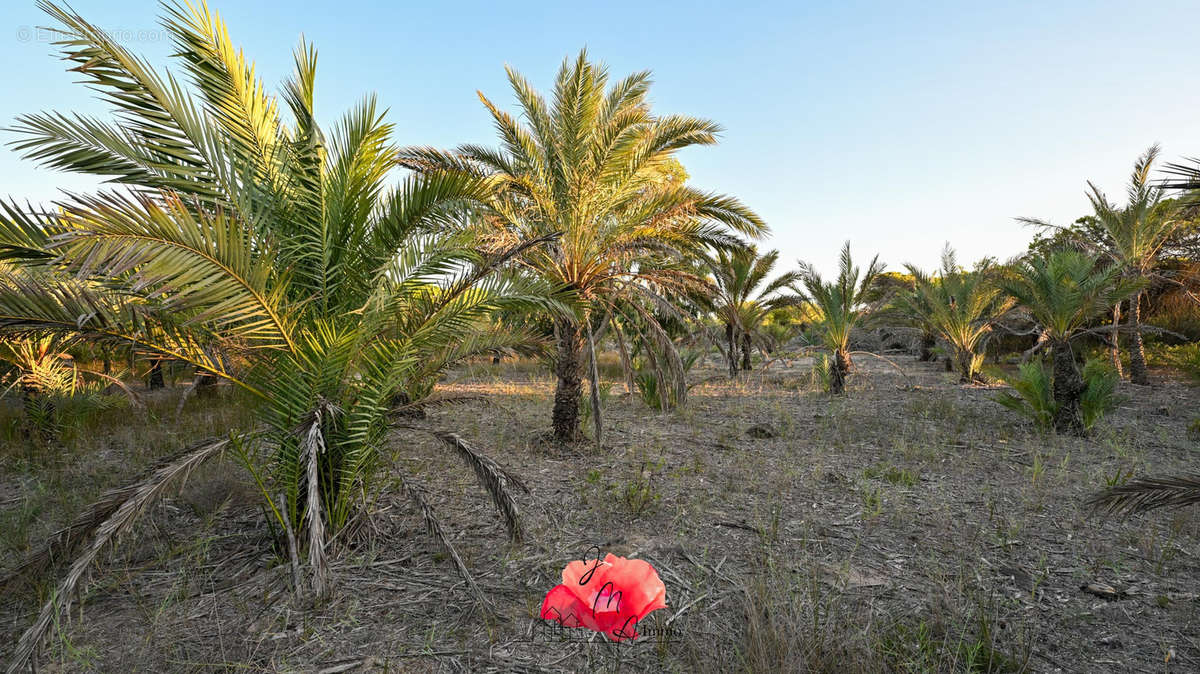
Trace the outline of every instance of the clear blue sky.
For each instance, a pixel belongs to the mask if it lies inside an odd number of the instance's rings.
[[[784,260],[807,259],[828,271],[845,238],[861,256],[877,253],[894,269],[906,261],[932,266],[944,241],[952,242],[964,262],[986,255],[1007,256],[1021,251],[1033,233],[1012,220],[1024,214],[1065,223],[1086,212],[1085,179],[1096,181],[1116,199],[1137,154],[1159,141],[1167,158],[1200,155],[1200,3],[1192,0],[1150,2],[843,2],[808,8],[799,3],[607,2],[500,3],[484,2],[223,2],[213,3],[272,87],[291,70],[291,50],[303,32],[319,48],[318,109],[327,122],[365,92],[374,91],[389,108],[401,143],[449,147],[462,142],[496,143],[488,115],[474,96],[477,88],[499,103],[511,104],[502,64],[514,65],[545,90],[561,60],[585,45],[617,75],[648,68],[656,74],[652,97],[657,111],[710,117],[726,127],[720,146],[688,150],[682,158],[697,185],[738,196],[765,217],[774,233],[764,246],[780,248]],[[8,125],[16,114],[46,109],[100,111],[87,90],[75,84],[34,26],[47,24],[30,0],[6,0],[0,11],[0,58],[5,63],[0,123]],[[157,25],[158,4],[150,0],[74,0],[74,9],[160,64],[169,49]],[[80,189],[87,181],[38,169],[6,148],[0,150],[0,193],[45,202],[63,187]]]

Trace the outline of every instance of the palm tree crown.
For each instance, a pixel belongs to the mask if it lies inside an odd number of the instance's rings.
[[[749,346],[751,341],[759,338],[758,331],[767,314],[776,309],[798,303],[798,296],[778,294],[801,280],[798,272],[787,272],[768,281],[778,261],[779,253],[774,249],[760,256],[752,246],[744,249],[720,250],[705,259],[713,275],[715,291],[710,300],[717,316],[725,328],[730,374],[735,376],[737,369],[737,346],[742,344],[743,369],[749,369]]]
[[[832,354],[831,375],[831,392],[840,393],[844,390],[844,379],[852,365],[849,352],[849,344],[851,333],[861,320],[870,313],[870,308],[864,306],[868,293],[876,279],[884,270],[885,266],[876,255],[864,269],[854,265],[850,252],[850,245],[847,241],[840,252],[838,278],[826,281],[811,264],[802,262],[799,272],[806,297],[819,315],[818,326],[823,342]]]
[[[953,250],[948,247],[943,251],[941,272],[936,276],[926,273],[912,265],[905,266],[914,279],[913,291],[898,296],[897,306],[928,330],[948,343],[955,353],[955,360],[963,382],[975,381],[983,356],[979,351],[996,322],[1012,305],[1012,300],[992,282],[992,270],[985,268],[969,274],[958,267]]]
[[[654,116],[646,99],[651,81],[649,72],[638,72],[610,84],[607,68],[589,61],[585,50],[573,60],[563,60],[549,102],[514,68],[507,68],[509,82],[521,108],[523,122],[503,111],[480,92],[480,99],[491,114],[502,144],[499,149],[464,144],[452,152],[414,147],[401,153],[404,164],[427,175],[466,174],[497,182],[498,192],[487,203],[485,236],[497,246],[560,232],[562,237],[550,245],[529,251],[518,262],[527,272],[576,293],[580,316],[557,321],[558,350],[556,368],[559,379],[554,416],[556,438],[569,442],[577,436],[583,317],[636,312],[638,322],[657,332],[656,325],[640,302],[621,302],[633,296],[654,300],[655,289],[686,290],[702,280],[662,262],[699,252],[707,247],[737,245],[733,232],[756,237],[768,231],[759,217],[735,198],[696,189],[683,181],[675,153],[689,146],[715,144],[720,127],[711,121],[680,115]]]
[[[1045,331],[1051,342],[1068,340],[1117,299],[1128,295],[1137,284],[1120,280],[1120,268],[1113,265],[1099,266],[1095,256],[1074,249],[1059,249],[1044,257],[1037,256],[1022,258],[1011,267],[1010,272],[997,280],[998,286],[1021,304]]]

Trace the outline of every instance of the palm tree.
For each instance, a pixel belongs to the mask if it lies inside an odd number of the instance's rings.
[[[1147,279],[1152,276],[1163,247],[1184,221],[1177,218],[1175,207],[1164,203],[1164,186],[1150,184],[1150,173],[1159,153],[1159,146],[1153,145],[1135,161],[1127,190],[1127,204],[1123,207],[1112,204],[1098,187],[1089,181],[1087,194],[1100,235],[1096,240],[1082,242],[1089,248],[1103,252],[1121,268],[1123,274],[1134,279]],[[1137,290],[1129,300],[1128,326],[1131,333],[1130,356],[1130,375],[1132,383],[1145,385],[1149,383],[1143,344],[1140,307],[1143,290]],[[1118,302],[1112,309],[1114,318],[1110,339],[1114,355],[1114,364],[1119,368],[1118,343],[1118,325],[1122,308]],[[1045,227],[1052,226],[1043,221],[1026,219],[1029,223]]]
[[[986,267],[971,273],[966,272],[958,267],[953,250],[947,246],[942,255],[942,268],[937,276],[926,273],[910,264],[905,266],[914,279],[913,291],[898,296],[898,308],[917,322],[924,332],[932,333],[946,342],[954,352],[954,361],[959,371],[961,383],[969,383],[977,380],[984,355],[981,350],[996,323],[1011,306],[1013,302],[992,281],[992,271]]]
[[[1100,266],[1097,257],[1078,250],[1066,248],[1055,250],[1045,257],[1038,256],[1026,257],[1013,264],[1009,272],[998,280],[999,287],[1022,305],[1039,325],[1052,351],[1053,369],[1052,390],[1055,407],[1053,423],[1056,432],[1083,435],[1086,431],[1079,404],[1084,390],[1084,382],[1075,360],[1070,340],[1083,331],[1091,320],[1141,287],[1136,281],[1121,277],[1122,269],[1116,265]]]
[[[759,256],[753,247],[731,251],[721,250],[705,259],[715,281],[715,294],[710,298],[716,314],[724,328],[730,377],[736,376],[738,371],[738,351],[741,347],[741,370],[750,370],[750,351],[752,340],[759,338],[759,329],[767,315],[775,309],[798,303],[799,298],[789,295],[777,295],[779,291],[790,287],[800,280],[798,272],[787,272],[767,282],[780,256],[776,249]]]
[[[866,306],[867,296],[875,280],[883,271],[885,265],[875,256],[864,270],[853,265],[848,240],[841,250],[838,278],[826,282],[812,265],[801,261],[799,273],[808,300],[819,315],[816,326],[826,347],[830,352],[830,393],[843,394],[847,374],[851,371],[852,363],[849,351],[849,342],[853,329],[872,312],[872,307]]]
[[[530,273],[576,294],[578,313],[555,321],[557,383],[552,417],[554,438],[561,443],[578,440],[583,348],[587,340],[584,328],[596,316],[633,311],[650,331],[645,337],[675,352],[639,300],[618,306],[620,296],[638,295],[650,299],[656,288],[684,289],[701,284],[701,279],[656,263],[712,247],[738,244],[730,230],[756,237],[768,231],[760,218],[735,198],[701,191],[686,184],[675,156],[684,147],[715,144],[720,127],[711,121],[680,115],[655,116],[646,97],[651,83],[649,72],[636,73],[610,84],[606,67],[590,62],[584,50],[573,61],[565,59],[558,73],[551,101],[546,101],[516,69],[507,68],[508,78],[522,111],[523,123],[478,94],[491,115],[502,142],[499,149],[464,144],[452,152],[423,148],[410,149],[402,156],[405,165],[431,175],[464,171],[499,183],[499,195],[488,203],[486,214],[490,238],[498,244],[562,233],[560,240],[519,257],[519,264]]]
[[[262,426],[229,437],[198,443],[140,483],[108,495],[33,560],[56,558],[88,535],[93,539],[17,646],[13,668],[28,660],[95,558],[170,485],[201,463],[229,451],[250,471],[280,529],[297,532],[308,555],[313,593],[323,593],[332,538],[362,515],[380,487],[375,476],[393,462],[384,439],[396,426],[431,434],[468,464],[495,501],[513,538],[520,536],[512,476],[455,434],[410,424],[392,417],[393,401],[428,391],[432,378],[457,358],[522,345],[530,335],[491,327],[494,312],[538,306],[558,310],[541,284],[495,272],[509,260],[546,241],[545,236],[484,255],[464,234],[440,234],[440,225],[489,196],[492,182],[463,172],[411,177],[390,188],[386,178],[397,162],[391,127],[369,96],[326,132],[314,119],[315,50],[302,44],[296,53],[296,74],[283,86],[291,123],[229,39],[223,22],[202,6],[169,5],[164,23],[192,87],[157,72],[76,13],[44,2],[40,5],[60,24],[62,53],[117,112],[113,122],[44,112],[19,118],[20,148],[28,156],[57,169],[105,177],[125,188],[72,197],[48,213],[8,207],[0,221],[0,254],[25,266],[0,273],[0,331],[18,335],[70,334],[97,342],[125,344],[155,356],[187,362],[248,392],[259,404]],[[417,485],[400,470],[401,483],[472,589],[478,590]]]
[[[1108,253],[1123,269],[1126,275],[1134,279],[1148,279],[1157,265],[1161,249],[1183,222],[1176,217],[1175,208],[1161,208],[1165,192],[1161,186],[1149,184],[1150,172],[1159,152],[1159,146],[1153,145],[1136,161],[1127,191],[1127,205],[1122,208],[1110,204],[1102,192],[1090,181],[1088,198],[1093,208],[1095,216],[1107,235],[1110,246]],[[1150,383],[1146,366],[1142,334],[1140,304],[1144,291],[1139,289],[1129,299],[1130,308],[1128,322],[1131,330],[1130,359],[1130,375],[1132,383],[1145,385]],[[1112,335],[1115,345],[1116,335],[1115,330]]]

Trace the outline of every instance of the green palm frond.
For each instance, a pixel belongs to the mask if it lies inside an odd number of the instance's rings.
[[[1019,302],[1048,333],[1049,338],[1057,341],[1069,339],[1091,319],[1138,289],[1142,284],[1137,280],[1120,278],[1121,269],[1115,265],[1099,266],[1096,256],[1072,249],[1057,249],[1047,257],[1026,257],[1016,262],[1007,273],[998,278],[997,283],[1002,290]]]
[[[271,242],[255,238],[245,224],[223,211],[194,214],[177,194],[165,193],[159,199],[110,193],[95,197],[80,197],[64,208],[63,220],[68,230],[57,236],[51,248],[62,256],[68,270],[83,277],[124,280],[128,291],[159,301],[163,310],[188,316],[184,324],[196,324],[255,346],[290,348],[291,327],[284,308],[286,285],[278,283]]]
[[[929,274],[911,265],[905,266],[914,279],[914,288],[896,297],[896,308],[925,331],[943,339],[954,351],[963,382],[974,380],[982,360],[981,350],[994,326],[1013,305],[1013,301],[992,281],[998,272],[987,267],[969,273],[958,267],[953,250],[947,247],[943,253],[942,267],[937,275]]]
[[[799,271],[800,285],[805,290],[804,294],[819,316],[819,328],[827,347],[833,350],[847,350],[852,329],[868,314],[868,308],[865,304],[867,293],[878,276],[883,272],[884,266],[876,255],[865,269],[855,266],[851,257],[849,241],[842,248],[839,258],[839,272],[836,279],[826,281],[811,264],[801,262]]]

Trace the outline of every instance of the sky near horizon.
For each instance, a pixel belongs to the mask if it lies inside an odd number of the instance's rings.
[[[650,95],[655,111],[713,118],[725,128],[718,146],[687,149],[680,155],[695,185],[737,196],[766,219],[773,233],[759,248],[779,248],[785,268],[802,258],[829,272],[845,239],[863,261],[877,252],[892,270],[907,262],[933,268],[946,241],[955,247],[963,264],[987,255],[1005,258],[1023,251],[1034,232],[1013,219],[1029,215],[1065,224],[1088,211],[1084,182],[1091,179],[1117,201],[1137,155],[1157,141],[1167,161],[1200,154],[1200,0],[1152,2],[843,2],[822,6],[790,2],[375,3],[359,0],[326,3],[210,1],[226,20],[233,41],[245,48],[268,87],[275,89],[291,70],[293,48],[302,34],[318,48],[317,113],[327,125],[365,93],[374,91],[389,110],[398,143],[450,147],[465,142],[498,144],[476,89],[504,107],[514,105],[502,66],[511,64],[546,92],[562,59],[585,47],[617,77],[646,68],[655,73]],[[18,114],[46,110],[100,114],[105,109],[66,71],[41,27],[50,23],[31,0],[5,0],[0,10],[0,56],[5,64],[0,124],[6,128]],[[73,9],[160,67],[170,48],[156,0],[73,0]],[[63,189],[88,190],[95,182],[38,168],[5,146],[0,149],[0,196],[47,203]],[[0,130],[5,145],[16,136]]]

